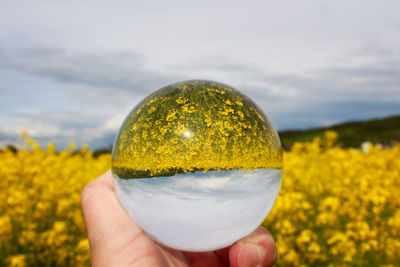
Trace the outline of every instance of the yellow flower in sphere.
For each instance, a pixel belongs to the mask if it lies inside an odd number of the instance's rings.
[[[229,86],[211,81],[194,80],[176,83],[162,88],[149,96],[130,112],[122,125],[113,147],[112,169],[116,183],[117,193],[124,208],[154,239],[168,246],[179,249],[195,251],[213,250],[227,246],[253,231],[264,219],[271,209],[280,189],[282,169],[282,152],[279,137],[269,120],[258,106],[244,94]]]

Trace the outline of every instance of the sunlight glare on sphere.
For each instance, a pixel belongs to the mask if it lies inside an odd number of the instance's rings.
[[[255,230],[265,218],[272,208],[280,190],[283,163],[281,144],[276,131],[269,120],[255,103],[238,90],[223,84],[210,81],[195,80],[175,83],[162,88],[147,97],[130,112],[121,127],[113,146],[112,161],[112,170],[118,197],[123,208],[153,239],[165,245],[176,249],[188,251],[208,251],[226,247]]]

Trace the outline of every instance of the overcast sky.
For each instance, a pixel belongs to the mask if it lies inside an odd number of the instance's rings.
[[[144,97],[160,87],[180,80],[195,79],[215,80],[233,86],[252,98],[265,112],[278,130],[322,126],[349,120],[361,120],[400,113],[400,1],[305,1],[230,1],[63,1],[0,1],[0,146],[10,143],[16,144],[21,131],[25,129],[43,144],[53,139],[61,149],[71,140],[79,144],[88,143],[92,149],[111,144],[124,117]]]

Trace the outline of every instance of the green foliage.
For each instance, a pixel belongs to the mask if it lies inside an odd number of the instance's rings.
[[[373,143],[379,143],[389,145],[394,142],[400,142],[400,115],[396,115],[396,116],[359,122],[349,122],[335,125],[328,127],[303,130],[298,130],[280,131],[279,135],[284,148],[289,148],[296,142],[312,141],[316,137],[323,138],[325,131],[330,130],[335,131],[339,135],[338,144],[344,147],[358,147],[365,141],[369,141]]]

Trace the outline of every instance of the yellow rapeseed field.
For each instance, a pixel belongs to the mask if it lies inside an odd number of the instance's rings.
[[[264,224],[273,234],[276,239],[279,254],[277,266],[400,266],[400,144],[389,148],[379,148],[372,145],[363,151],[351,148],[346,149],[335,146],[336,134],[332,132],[327,132],[326,138],[307,143],[296,143],[290,151],[284,152],[284,173],[282,189],[275,206]],[[111,155],[107,154],[96,157],[86,147],[75,153],[73,143],[67,150],[56,152],[54,144],[49,144],[46,149],[41,149],[33,139],[24,136],[26,148],[15,153],[5,148],[0,154],[0,266],[88,266],[90,262],[90,253],[80,206],[80,193],[85,185],[111,167]]]

